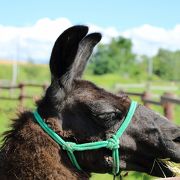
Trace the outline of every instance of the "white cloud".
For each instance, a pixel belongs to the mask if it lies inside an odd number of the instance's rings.
[[[156,27],[146,24],[145,25],[127,30],[121,33],[121,35],[132,39],[134,46],[133,48],[136,53],[141,54],[152,55],[156,54],[159,48],[163,48],[171,50],[176,50],[180,49],[180,25],[176,25],[173,29],[167,29]]]
[[[0,58],[15,59],[32,59],[43,62],[47,62],[50,56],[50,54],[53,44],[56,39],[64,30],[73,25],[68,19],[64,18],[60,18],[53,20],[48,18],[44,18],[39,20],[32,26],[18,27],[6,26],[0,25]],[[120,36],[121,35],[132,39],[133,45],[133,51],[138,54],[154,55],[158,50],[160,48],[165,48],[171,50],[175,50],[180,49],[180,24],[171,29],[167,29],[156,27],[146,24],[139,27],[128,29],[124,31],[119,31],[114,27],[103,28],[92,24],[88,24],[90,27],[90,32],[101,32],[103,35],[102,43],[108,43],[111,38]]]
[[[90,26],[89,31],[92,32],[101,32],[103,36],[102,41],[101,39],[101,43],[108,43],[113,37],[117,37],[120,36],[120,32],[118,32],[118,30],[114,27],[110,27],[106,28],[100,27],[97,26],[92,24],[88,24],[89,28]]]
[[[59,35],[60,34],[66,29],[71,26],[72,26],[71,22],[68,19],[64,18],[60,18],[55,20],[51,20],[48,18],[43,18],[45,19],[41,19],[31,26],[22,27],[0,26],[0,58],[15,59],[31,59],[38,60],[46,62],[49,58],[52,47],[54,42]]]

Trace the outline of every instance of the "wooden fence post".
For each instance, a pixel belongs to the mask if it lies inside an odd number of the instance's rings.
[[[166,93],[168,92],[164,93],[164,94],[161,98],[163,108],[165,117],[170,120],[173,120],[174,119],[174,115],[173,111],[174,107],[173,103],[170,102],[163,99],[163,97],[167,97],[172,98],[175,96],[171,93]]]
[[[20,108],[22,108],[24,103],[24,89],[25,85],[22,83],[20,83],[19,86],[20,90],[19,99],[20,104]]]
[[[150,103],[147,103],[146,100],[150,100],[151,98],[151,94],[152,93],[148,92],[145,91],[141,97],[141,99],[144,104],[144,106],[148,107],[149,109],[150,107]]]
[[[43,84],[42,87],[44,92],[47,90],[48,86],[48,84]]]

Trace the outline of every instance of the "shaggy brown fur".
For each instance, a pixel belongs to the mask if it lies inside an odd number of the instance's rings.
[[[9,179],[7,180],[19,179],[26,180],[35,179],[33,180],[40,179],[62,180],[73,179],[87,179],[90,175],[87,173],[82,172],[80,173],[75,170],[67,156],[66,152],[62,152],[61,147],[54,142],[41,128],[36,122],[31,112],[23,112],[18,119],[14,120],[10,131],[6,132],[5,135],[4,143],[1,149],[0,178],[2,180]],[[63,132],[62,129],[56,119],[47,119],[46,121],[49,126],[53,129],[61,136],[65,137],[65,138],[70,136],[70,132]]]

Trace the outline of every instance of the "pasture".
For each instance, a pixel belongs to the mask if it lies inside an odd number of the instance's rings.
[[[121,77],[117,74],[110,74],[98,76],[94,76],[87,72],[84,76],[84,78],[93,82],[104,88],[112,91],[116,93],[121,89],[131,92],[144,92],[146,87],[146,86],[138,88],[134,87],[128,88],[128,86],[122,86],[125,85],[134,83],[139,84],[145,84],[145,79],[137,79],[125,78]],[[39,84],[49,84],[49,73],[48,66],[46,65],[20,64],[22,65],[18,65],[18,74],[17,83],[22,82],[27,82]],[[4,132],[7,128],[9,123],[9,119],[15,118],[19,105],[19,101],[1,100],[0,98],[0,133]],[[176,83],[168,82],[161,81],[160,79],[155,79],[151,84],[152,87],[160,86],[160,87],[172,87],[168,89],[175,95],[180,96],[180,84]],[[11,65],[7,64],[0,64],[0,85],[4,85],[8,84],[12,76],[11,71]],[[36,88],[30,87],[25,90],[26,95],[34,96],[35,94],[36,99],[40,97],[43,93],[43,90],[40,88]],[[141,179],[153,179],[153,177],[148,176],[144,174],[139,173],[131,172],[128,176],[124,178],[129,180],[134,179],[140,180]],[[18,90],[11,90],[9,91],[0,89],[0,96],[8,96],[15,97],[19,94]],[[24,107],[27,109],[35,109],[35,99],[29,99],[25,101]],[[175,117],[174,121],[176,124],[180,124],[180,106],[175,105]],[[152,88],[151,93],[155,95],[153,98],[158,100],[158,97],[164,93],[163,88],[156,89]],[[108,179],[112,179],[112,176],[108,175],[101,175],[93,174],[92,179],[93,180]],[[151,108],[162,114],[162,108],[158,106],[153,105]],[[131,97],[135,100],[140,101],[140,99],[136,97]]]

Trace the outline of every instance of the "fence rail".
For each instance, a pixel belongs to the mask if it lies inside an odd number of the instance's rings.
[[[33,99],[34,97],[35,96],[26,95],[25,92],[25,88],[30,87],[38,88],[42,88],[42,89],[44,92],[47,88],[47,84],[41,84],[43,85],[38,84],[28,83],[21,83],[15,86],[0,86],[0,89],[9,90],[15,89],[19,89],[20,91],[18,96],[16,97],[8,97],[0,96],[0,99],[3,100],[12,100],[19,101],[19,106],[22,107],[23,107],[24,101],[26,99]]]
[[[174,104],[180,104],[180,98],[176,98],[173,94],[169,93],[165,93],[161,96],[160,97],[158,101],[156,99],[156,101],[152,99],[152,94],[148,92],[141,93],[133,92],[125,92],[126,94],[132,96],[138,96],[145,106],[149,108],[153,105],[161,106],[163,109],[165,117],[166,117],[171,120],[175,119],[174,118]],[[41,88],[44,92],[47,88],[47,84],[41,84],[43,85],[38,84],[28,83],[21,83],[15,86],[0,86],[0,90],[2,89],[6,90],[19,89],[20,91],[18,96],[16,97],[8,97],[0,96],[0,99],[3,100],[10,100],[19,101],[20,108],[21,107],[23,107],[24,101],[26,99],[30,99],[34,98],[34,96],[26,95],[25,90],[28,87]]]
[[[150,92],[138,93],[128,92],[124,92],[127,94],[131,96],[137,96],[141,98],[141,100],[146,107],[151,108],[151,105],[155,105],[160,106],[163,108],[164,116],[170,120],[173,120],[174,118],[174,104],[180,105],[180,98],[175,97],[175,95],[174,94],[165,92],[161,97],[160,95],[159,101],[152,100],[152,94]]]

